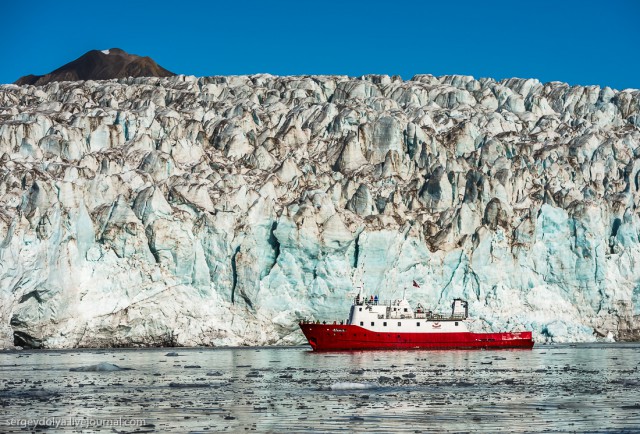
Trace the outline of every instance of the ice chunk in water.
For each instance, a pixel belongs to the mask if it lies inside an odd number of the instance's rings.
[[[97,364],[81,367],[71,368],[70,371],[75,372],[110,372],[127,370],[131,370],[131,368],[124,368],[117,365],[105,362],[102,362]]]
[[[337,382],[330,386],[330,390],[354,390],[369,389],[374,388],[379,386],[373,383],[348,382]]]

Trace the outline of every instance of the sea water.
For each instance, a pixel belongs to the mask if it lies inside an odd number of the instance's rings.
[[[533,350],[457,351],[390,351],[314,353],[307,347],[267,348],[219,348],[128,349],[0,352],[0,432],[42,431],[125,432],[454,432],[640,432],[640,344],[579,344],[575,345],[537,345]]]

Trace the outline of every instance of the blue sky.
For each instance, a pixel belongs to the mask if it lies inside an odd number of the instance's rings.
[[[45,74],[91,49],[121,48],[131,53],[149,56],[172,72],[196,75],[215,75],[265,73],[284,75],[315,74],[342,74],[354,76],[370,73],[398,74],[407,80],[417,73],[473,75],[477,78],[535,77],[543,81],[564,81],[572,84],[609,86],[619,89],[640,86],[640,1],[631,0],[589,1],[441,1],[436,2],[420,1],[242,1],[156,2],[26,1],[8,0],[2,7],[3,17],[0,29],[0,83],[9,83],[28,73]]]

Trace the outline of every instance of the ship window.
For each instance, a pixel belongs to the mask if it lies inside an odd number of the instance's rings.
[[[404,308],[404,312],[408,312],[408,308]]]
[[[383,326],[387,327],[385,326],[387,326],[387,322],[383,322]]]
[[[361,320],[360,325],[361,326],[363,326],[363,322]]]
[[[361,308],[360,306],[359,311],[362,311],[362,307]]]
[[[420,326],[420,322],[418,322],[415,324],[419,327]]]
[[[398,322],[398,326],[401,326],[401,322]]]
[[[455,326],[458,326],[458,322],[455,322]]]
[[[371,326],[374,326],[376,324],[373,322],[371,322]]]

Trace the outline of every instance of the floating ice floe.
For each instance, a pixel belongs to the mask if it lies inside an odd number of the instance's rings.
[[[119,371],[132,370],[132,368],[126,368],[118,366],[118,365],[105,362],[102,362],[97,364],[81,367],[71,368],[70,371],[75,372],[110,372]]]
[[[371,389],[379,387],[379,385],[374,383],[352,382],[338,382],[331,385],[328,389],[333,391],[352,390],[358,390]]]

